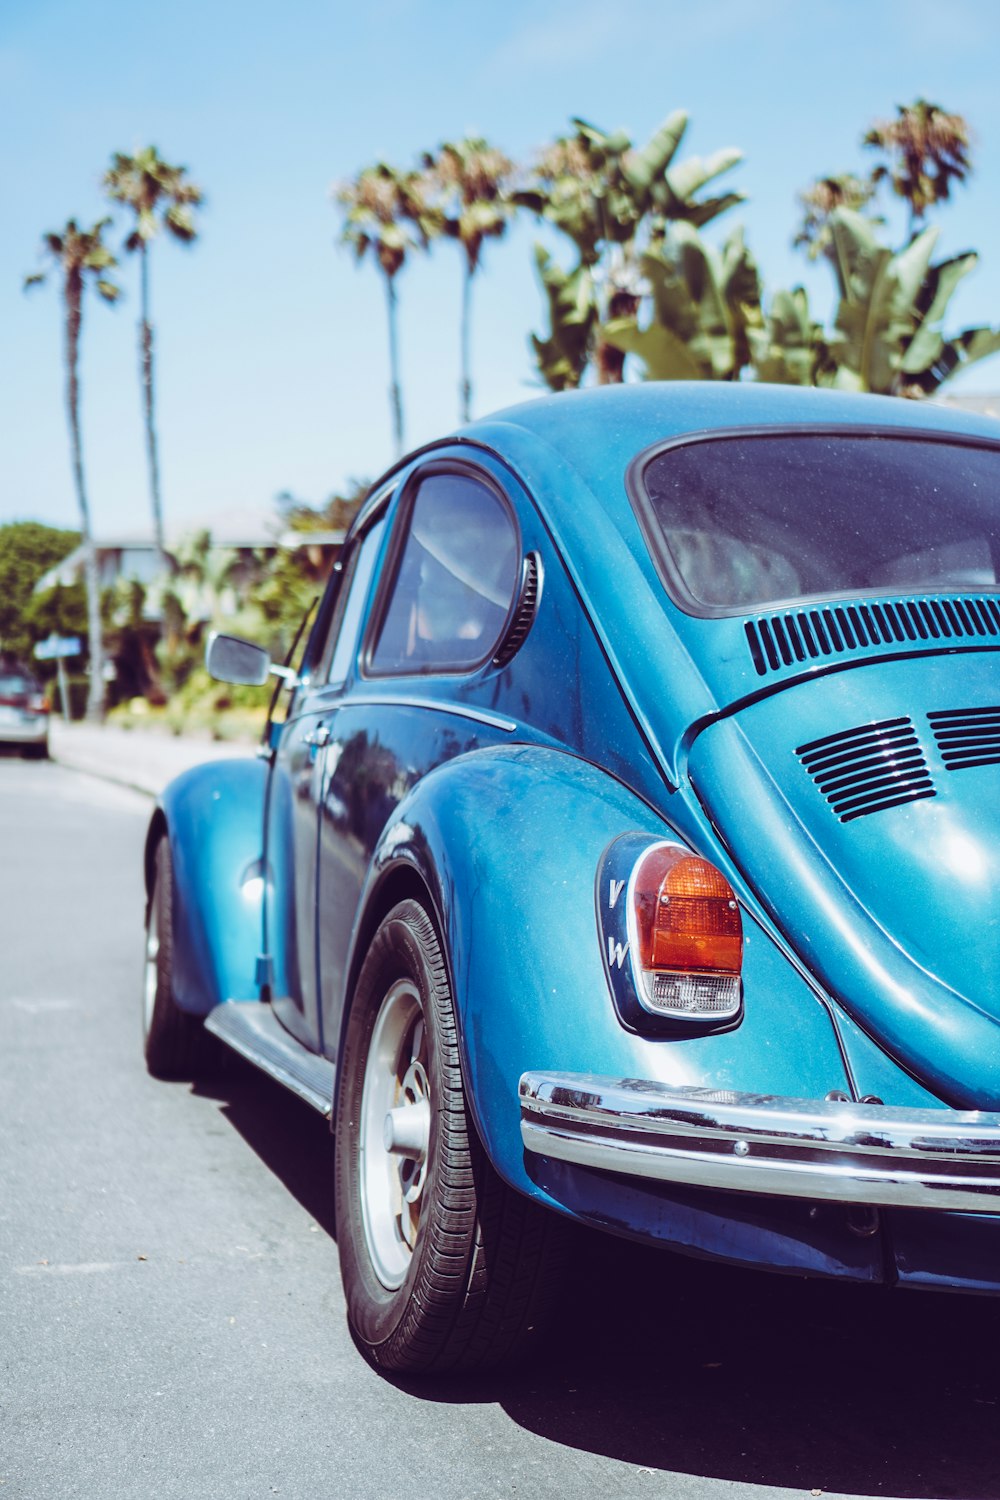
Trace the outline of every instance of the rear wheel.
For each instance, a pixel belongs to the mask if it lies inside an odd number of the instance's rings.
[[[378,929],[358,979],[344,1045],[336,1125],[337,1232],[349,1322],[356,1338],[375,1365],[399,1371],[443,1370],[493,1365],[516,1349],[544,1307],[560,1255],[562,1223],[502,1183],[487,1160],[469,1115],[461,1073],[455,1017],[445,964],[434,928],[422,906],[410,899],[395,907]]]
[[[150,899],[147,922],[142,1004],[143,1039],[146,1064],[150,1074],[163,1079],[193,1079],[206,1071],[212,1059],[211,1039],[200,1018],[180,1010],[173,999],[173,952],[174,948],[172,863],[168,839],[164,836],[156,847],[154,883]]]

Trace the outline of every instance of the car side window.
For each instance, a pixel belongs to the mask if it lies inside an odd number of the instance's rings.
[[[519,546],[515,522],[506,505],[491,488],[465,474],[438,472],[423,479],[410,508],[406,536],[396,562],[390,591],[370,660],[370,671],[380,675],[470,670],[487,660],[498,641],[517,587]]]
[[[360,620],[385,527],[384,515],[366,533],[353,548],[347,563],[317,679],[319,683],[340,684],[346,679],[356,651]]]

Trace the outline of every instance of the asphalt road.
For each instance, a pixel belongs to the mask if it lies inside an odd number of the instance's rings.
[[[647,1497],[700,1500],[800,1493],[994,1500],[1000,1493],[1000,1304],[795,1282],[684,1261],[583,1235],[563,1308],[521,1369],[503,1375],[418,1386],[387,1381],[365,1365],[346,1332],[330,1212],[331,1137],[319,1117],[236,1059],[211,1090],[152,1082],[141,1065],[138,1012],[142,909],[139,857],[149,803],[140,796],[59,767],[0,759],[0,1499],[232,1500],[276,1496],[390,1500],[478,1500],[482,1497]]]

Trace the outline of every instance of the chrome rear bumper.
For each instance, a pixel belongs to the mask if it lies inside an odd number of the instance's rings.
[[[522,1141],[528,1150],[552,1158],[629,1176],[723,1190],[857,1204],[1000,1213],[1000,1114],[946,1109],[916,1109],[766,1096],[583,1075],[525,1073],[519,1084]]]

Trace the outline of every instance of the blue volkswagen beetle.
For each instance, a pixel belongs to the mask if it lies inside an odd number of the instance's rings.
[[[155,1076],[188,1078],[207,1065],[210,1032],[332,1118],[338,1239],[351,1330],[375,1364],[407,1371],[478,1365],[504,1357],[534,1322],[559,1262],[566,1218],[695,1254],[789,1273],[904,1286],[1000,1291],[1000,433],[993,423],[903,401],[758,386],[646,384],[540,399],[477,423],[404,459],[370,491],[298,658],[279,668],[256,645],[217,635],[208,665],[224,681],[284,680],[258,759],[208,764],[173,781],[154,812],[146,847],[145,1056]]]

